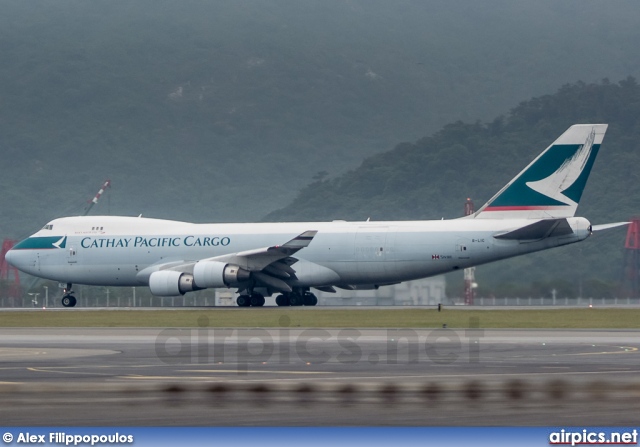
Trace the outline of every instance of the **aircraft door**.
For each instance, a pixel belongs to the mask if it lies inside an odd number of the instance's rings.
[[[463,238],[459,238],[456,242],[454,254],[454,259],[465,260],[470,259],[471,255],[471,241]]]
[[[358,227],[355,240],[355,258],[359,275],[375,281],[383,280],[385,274],[387,261],[392,257],[389,251],[388,240],[389,227],[385,225],[378,226],[370,225]]]
[[[464,265],[468,265],[471,263],[477,262],[487,248],[486,239],[482,237],[478,238],[458,238],[456,242],[454,259],[459,261]]]
[[[72,246],[68,247],[67,248],[67,260],[68,264],[76,264],[78,261],[78,257],[77,250]]]

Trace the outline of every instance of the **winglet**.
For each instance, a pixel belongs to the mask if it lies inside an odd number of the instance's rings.
[[[291,249],[296,249],[298,250],[307,247],[311,242],[317,233],[317,230],[310,230],[306,231],[287,242],[282,246]]]
[[[496,219],[519,218],[531,219],[550,218],[564,218],[574,216],[588,177],[607,129],[607,124],[575,124],[568,129],[522,171],[472,216],[476,218],[492,218]]]

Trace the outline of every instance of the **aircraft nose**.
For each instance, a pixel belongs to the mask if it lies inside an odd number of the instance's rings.
[[[5,255],[5,259],[7,263],[21,271],[25,271],[28,267],[29,263],[27,259],[25,259],[25,254],[20,252],[23,250],[10,249]]]
[[[26,273],[33,274],[33,270],[35,265],[34,257],[30,250],[16,250],[15,248],[8,251],[5,255],[5,259],[7,263],[19,270]]]
[[[14,250],[10,250],[5,254],[5,258],[6,262],[15,267],[14,262],[12,262],[12,258],[15,258],[15,252]]]

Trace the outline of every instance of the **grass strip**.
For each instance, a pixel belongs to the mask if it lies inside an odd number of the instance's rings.
[[[441,313],[434,309],[341,309],[297,308],[219,309],[196,308],[175,310],[40,310],[0,312],[0,327],[223,327],[249,328],[254,327],[395,328],[441,328],[445,324],[450,328],[516,328],[633,329],[640,328],[640,309],[618,308],[535,309],[511,310],[471,310],[456,308],[444,308]]]

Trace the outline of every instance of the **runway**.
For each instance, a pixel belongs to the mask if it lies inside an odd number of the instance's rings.
[[[12,405],[2,405],[0,416],[10,425],[356,425],[487,425],[580,423],[614,425],[633,422],[638,409],[640,361],[640,330],[603,330],[297,329],[245,329],[200,327],[195,329],[79,328],[0,328],[0,396]]]

